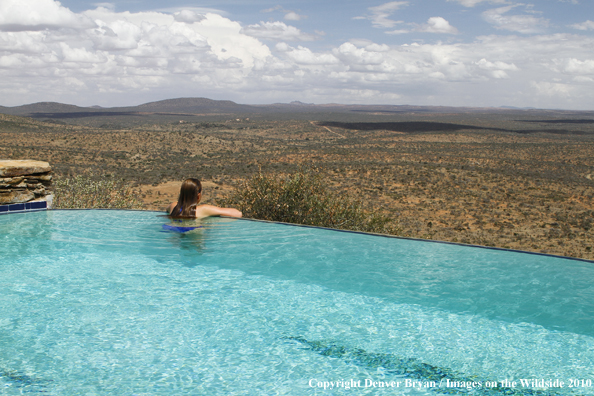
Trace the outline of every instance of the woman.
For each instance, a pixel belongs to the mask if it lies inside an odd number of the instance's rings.
[[[222,208],[210,205],[198,205],[201,199],[202,186],[199,180],[194,178],[189,178],[182,183],[179,196],[177,203],[172,203],[168,206],[167,211],[170,217],[177,219],[183,219],[194,218],[199,219],[211,216],[217,216],[242,217],[242,213],[238,210],[233,208]]]

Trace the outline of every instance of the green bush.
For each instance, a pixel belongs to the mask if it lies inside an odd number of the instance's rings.
[[[104,176],[84,175],[80,175],[72,178],[60,179],[54,180],[54,208],[59,209],[84,208],[127,209],[137,209],[142,208],[143,204],[135,195],[135,193],[125,184],[123,180],[114,180]]]
[[[396,228],[388,226],[390,219],[385,216],[374,214],[368,214],[361,208],[361,203],[343,196],[339,197],[328,191],[327,185],[319,174],[313,171],[301,171],[294,174],[285,176],[257,174],[251,178],[241,183],[231,196],[219,202],[221,205],[235,207],[243,212],[244,217],[265,220],[317,226],[340,229],[353,230],[381,233],[396,233]]]

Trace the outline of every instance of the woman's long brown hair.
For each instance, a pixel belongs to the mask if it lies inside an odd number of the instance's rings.
[[[195,178],[188,178],[182,183],[178,200],[176,205],[171,212],[171,216],[177,218],[195,218],[196,208],[198,202],[198,194],[200,194],[202,190],[201,182]]]

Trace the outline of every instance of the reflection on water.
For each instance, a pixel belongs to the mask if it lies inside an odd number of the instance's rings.
[[[173,247],[188,251],[196,252],[200,255],[207,251],[207,243],[209,232],[214,229],[227,227],[231,223],[236,221],[236,219],[230,218],[220,218],[184,219],[173,219],[166,216],[162,216],[167,219],[167,223],[163,223],[161,232],[168,233],[167,240]],[[183,266],[194,267],[200,263],[196,261],[185,261]]]

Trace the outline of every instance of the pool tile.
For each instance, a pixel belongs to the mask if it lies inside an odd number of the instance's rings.
[[[25,210],[25,204],[21,203],[19,204],[13,204],[9,205],[9,211],[21,211]]]
[[[46,209],[47,207],[47,202],[45,201],[39,201],[37,202],[31,202],[31,209]]]
[[[45,201],[34,201],[32,202],[0,205],[0,214],[5,214],[17,212],[24,212],[31,211],[46,210],[48,207],[48,203]]]

